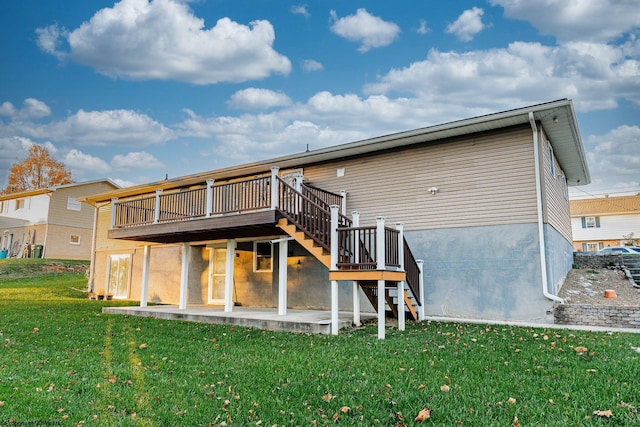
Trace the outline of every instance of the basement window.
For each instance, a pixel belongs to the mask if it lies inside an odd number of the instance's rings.
[[[69,244],[76,245],[80,245],[80,235],[74,234],[72,234],[70,235]]]
[[[254,272],[271,272],[273,267],[272,260],[273,259],[272,244],[268,241],[255,241],[254,244]]]

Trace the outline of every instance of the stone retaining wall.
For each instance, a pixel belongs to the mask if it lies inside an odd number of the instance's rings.
[[[558,304],[554,310],[554,321],[556,324],[601,326],[607,327],[640,328],[640,307],[626,306],[595,306],[588,304]]]
[[[601,255],[596,255],[595,252],[574,252],[574,263],[577,268],[605,268],[610,266],[621,265],[623,264],[623,258],[621,254]]]

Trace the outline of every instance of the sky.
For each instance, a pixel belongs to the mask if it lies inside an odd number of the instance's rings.
[[[573,101],[593,183],[569,189],[572,198],[640,194],[640,0],[424,0],[388,1],[182,0],[4,0],[0,2],[0,188],[6,187],[9,167],[25,157],[31,144],[45,145],[57,160],[64,162],[76,182],[108,178],[123,186],[151,182],[295,153],[566,98]]]

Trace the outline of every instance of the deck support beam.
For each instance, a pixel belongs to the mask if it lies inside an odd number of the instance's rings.
[[[187,303],[188,278],[189,272],[189,266],[191,247],[188,242],[183,243],[182,252],[181,279],[180,284],[179,309],[184,310],[186,309]]]
[[[360,312],[361,308],[360,303],[360,299],[359,284],[357,281],[353,281],[353,323],[357,326],[361,326],[361,317]],[[354,258],[355,262],[360,262],[359,253],[360,245],[356,242],[360,242],[359,231],[356,231],[355,238],[356,244],[354,250]],[[359,211],[352,211],[352,224],[354,228],[360,227],[360,215]],[[346,191],[342,190],[343,195],[343,210],[346,209]]]
[[[331,335],[338,335],[339,325],[339,317],[338,286],[338,281],[333,280],[331,283]]]
[[[376,248],[377,270],[382,271],[386,270],[385,247],[386,249],[385,234],[385,217],[381,216],[376,218]],[[378,283],[378,339],[384,339],[385,337],[385,280],[378,280],[377,285]]]
[[[279,253],[278,283],[278,314],[283,316],[287,314],[287,283],[288,279],[287,270],[288,246],[288,239],[282,239],[278,241]]]
[[[385,339],[385,280],[378,280],[377,285],[377,306],[378,336],[379,339]]]
[[[403,331],[405,330],[405,302],[404,298],[405,286],[405,281],[399,281],[397,287],[397,301],[398,323],[398,330]],[[399,222],[395,224],[395,226],[398,233],[398,257],[400,266],[400,270],[405,271],[404,258],[404,224]]]
[[[330,271],[337,271],[338,253],[338,232],[337,230],[339,222],[339,212],[340,206],[336,205],[330,205],[331,215],[331,223],[330,254],[331,258],[330,265]],[[336,280],[331,280],[331,334],[338,335],[339,324],[338,281]]]
[[[236,241],[235,239],[229,239],[227,242],[226,258],[225,283],[224,310],[226,312],[232,312],[233,306],[233,296],[234,274],[235,255]]]
[[[147,307],[148,295],[149,276],[150,262],[150,252],[151,248],[150,245],[144,245],[143,257],[142,274],[141,294],[140,299],[140,307]]]

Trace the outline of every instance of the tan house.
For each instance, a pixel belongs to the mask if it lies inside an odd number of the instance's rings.
[[[91,259],[95,210],[90,205],[77,200],[93,193],[115,190],[120,187],[109,180],[94,181],[55,186],[50,188],[16,193],[0,196],[0,257],[43,257],[57,259],[68,259],[87,260]]]
[[[605,197],[570,201],[571,219],[573,234],[573,244],[576,251],[587,252],[595,252],[606,247],[623,246],[637,246],[640,242],[640,194],[631,196]]]
[[[421,319],[425,316],[515,320],[543,319],[559,297],[555,296],[572,264],[573,251],[567,186],[587,184],[590,178],[571,100],[562,100],[228,168],[117,190],[85,199],[97,207],[96,250],[90,285],[95,292],[110,294],[117,298],[173,304],[184,310],[192,306],[221,304],[229,312],[236,306],[272,308],[282,314],[288,309],[331,309],[333,326],[338,310],[369,311],[378,310],[378,319],[384,321],[384,312]]]

